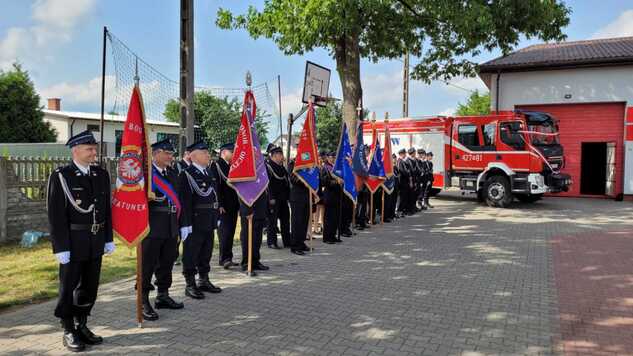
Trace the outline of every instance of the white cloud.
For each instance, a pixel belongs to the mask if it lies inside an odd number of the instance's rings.
[[[450,93],[462,96],[466,93],[477,90],[480,92],[487,92],[488,90],[483,81],[478,77],[457,77],[453,78],[447,82],[439,82],[444,85],[444,89]]]
[[[633,9],[631,10],[627,10],[621,13],[619,17],[604,27],[595,32],[591,37],[592,39],[601,38],[607,38],[618,37],[633,36]]]
[[[67,104],[70,106],[78,104],[95,104],[100,102],[101,88],[101,78],[100,76],[83,83],[75,83],[63,82],[44,88],[38,90],[42,100],[44,101],[49,98],[62,98],[62,105]],[[115,84],[115,76],[106,76],[106,88],[108,96],[113,93]]]
[[[455,108],[447,108],[439,113],[438,115],[443,116],[453,116],[455,113]]]
[[[0,69],[8,68],[15,61],[25,62],[51,58],[44,54],[47,49],[56,47],[71,40],[75,26],[95,8],[95,0],[38,0],[31,6],[31,17],[34,24],[29,27],[13,27],[8,29],[4,38],[0,38]]]
[[[387,107],[391,107],[401,105],[403,94],[403,73],[401,69],[390,73],[371,75],[361,78],[363,87],[364,106],[373,110],[378,110]],[[410,81],[410,89],[414,82]]]
[[[296,114],[301,108],[303,104],[302,101],[302,97],[303,91],[302,87],[293,89],[288,92],[282,89],[281,106],[282,104],[282,113],[285,115],[284,120],[286,120],[289,113]]]

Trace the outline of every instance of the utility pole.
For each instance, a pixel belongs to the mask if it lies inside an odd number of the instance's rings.
[[[403,97],[402,116],[406,118],[409,116],[409,53],[407,52],[404,57],[403,83]]]
[[[180,95],[181,120],[180,124],[181,130],[180,140],[179,144],[180,148],[179,152],[182,154],[186,146],[194,142],[194,127],[195,123],[194,110],[194,10],[194,0],[181,0],[180,3]]]

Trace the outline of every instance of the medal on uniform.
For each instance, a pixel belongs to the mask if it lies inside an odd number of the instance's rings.
[[[81,204],[82,200],[78,199],[74,201],[77,203],[75,204],[79,204],[77,205]]]

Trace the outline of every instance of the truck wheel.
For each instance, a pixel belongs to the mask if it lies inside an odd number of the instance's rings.
[[[534,194],[530,195],[526,194],[517,194],[516,197],[520,202],[527,203],[533,203],[537,201],[542,199],[543,195],[544,194]]]
[[[493,176],[486,180],[484,187],[484,193],[485,201],[488,206],[494,207],[505,208],[509,206],[513,200],[513,196],[511,192],[509,180],[505,177],[496,175],[498,176]]]

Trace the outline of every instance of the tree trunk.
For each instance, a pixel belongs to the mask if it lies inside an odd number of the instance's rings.
[[[362,107],[362,90],[360,78],[360,58],[359,37],[357,32],[340,37],[335,47],[335,55],[337,66],[337,71],[339,75],[342,87],[343,95],[343,118],[348,128],[351,142],[355,144],[356,138],[357,108],[360,102]]]

